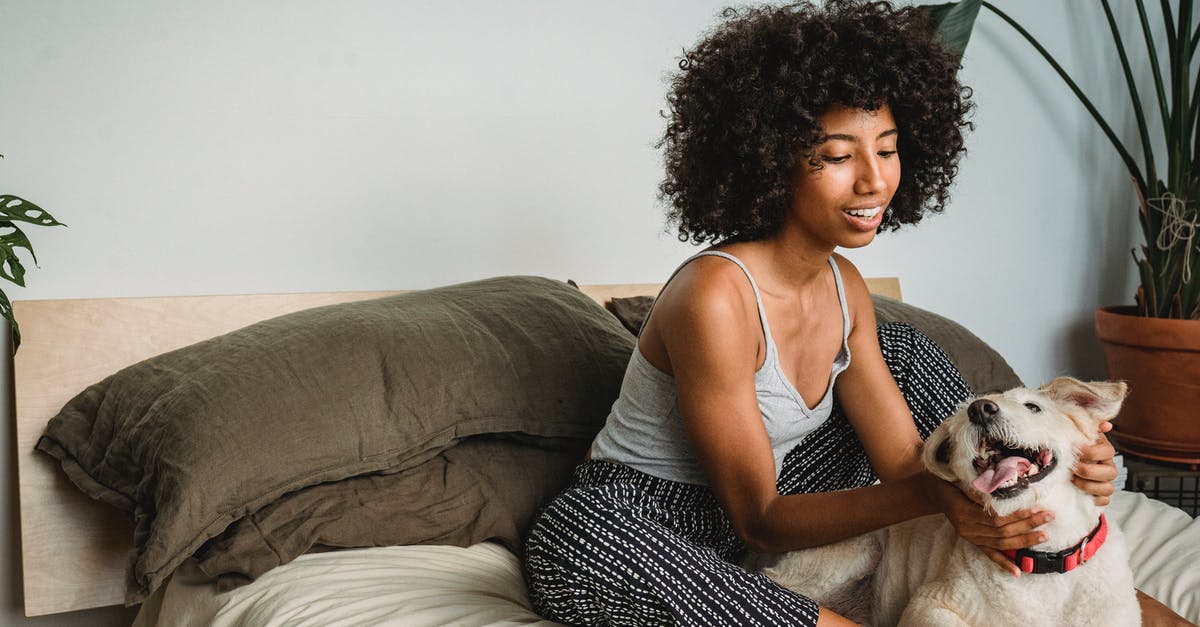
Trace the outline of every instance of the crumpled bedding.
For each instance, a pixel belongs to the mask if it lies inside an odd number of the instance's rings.
[[[1110,520],[1118,521],[1130,546],[1130,558],[1135,584],[1139,589],[1170,607],[1193,623],[1200,624],[1200,519],[1193,519],[1183,511],[1137,493],[1118,492],[1107,510]]]
[[[308,554],[266,573],[252,584],[222,593],[188,561],[164,588],[145,604],[134,623],[136,627],[159,625],[250,625],[345,626],[402,625],[411,627],[553,625],[531,611],[518,559],[503,547],[485,542],[466,548],[439,545],[371,548]],[[1131,545],[1131,561],[1137,586],[1195,623],[1200,623],[1200,522],[1177,509],[1132,492],[1118,492],[1108,510],[1109,518],[1121,526]]]

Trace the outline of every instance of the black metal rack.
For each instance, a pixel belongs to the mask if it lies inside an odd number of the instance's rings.
[[[1200,516],[1200,470],[1191,465],[1179,465],[1134,457],[1124,452],[1124,465],[1128,473],[1125,489],[1129,491],[1140,492],[1150,497],[1181,509],[1194,517]]]

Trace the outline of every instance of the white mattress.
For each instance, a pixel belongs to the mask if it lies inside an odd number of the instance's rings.
[[[159,593],[146,603],[133,625],[147,627],[154,625],[355,626],[392,625],[441,627],[447,625],[478,626],[555,625],[538,617],[530,609],[517,557],[498,545],[485,543],[466,548],[443,546],[414,546],[349,550],[305,555],[286,565],[274,569],[249,585],[221,594],[186,564]],[[1135,493],[1119,492],[1109,508],[1109,517],[1123,528],[1131,546],[1131,561],[1137,586],[1191,620],[1200,624],[1200,523],[1179,510]]]
[[[1200,623],[1200,519],[1193,519],[1183,511],[1137,493],[1118,491],[1107,510],[1109,518],[1118,522],[1125,534],[1130,548],[1130,563],[1133,570],[1135,584],[1139,589],[1170,607],[1193,623]]]
[[[478,626],[555,625],[538,617],[530,608],[518,558],[498,544],[483,543],[467,548],[440,545],[370,548],[306,554],[283,566],[272,569],[251,584],[220,594],[189,562],[176,573],[162,591],[146,602],[133,625],[137,626],[168,625],[258,626],[279,625],[317,627],[391,625],[440,627],[448,625]]]

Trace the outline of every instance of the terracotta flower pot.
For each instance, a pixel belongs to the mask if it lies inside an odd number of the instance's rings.
[[[1135,307],[1103,307],[1096,311],[1096,330],[1104,349],[1109,377],[1128,382],[1130,393],[1109,435],[1117,448],[1138,456],[1179,463],[1200,464],[1200,321],[1149,318],[1136,315]]]

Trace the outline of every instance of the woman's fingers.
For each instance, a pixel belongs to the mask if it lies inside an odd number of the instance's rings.
[[[1103,433],[1112,428],[1111,423],[1105,422],[1100,424],[1100,434],[1094,443],[1081,448],[1079,459],[1073,470],[1072,482],[1082,491],[1093,496],[1095,503],[1102,506],[1108,504],[1115,489],[1112,483],[1118,473],[1113,458],[1116,451]]]
[[[1080,482],[1103,483],[1108,484],[1110,488],[1106,494],[1111,494],[1111,481],[1117,477],[1117,470],[1115,464],[1110,460],[1100,463],[1080,462],[1075,466],[1073,479],[1081,489],[1085,488],[1084,483]],[[1096,494],[1093,492],[1089,491],[1089,493]]]
[[[1025,548],[1039,544],[1048,540],[1045,532],[1035,529],[1045,522],[1037,522],[1033,518],[1001,527],[979,525],[959,530],[960,535],[969,542],[983,548],[1006,550]]]
[[[1016,535],[999,537],[993,536],[978,536],[973,540],[966,538],[978,547],[987,548],[999,550],[1011,550],[1030,547],[1042,543],[1047,539],[1044,533],[1040,532],[1029,532]]]
[[[1050,521],[1054,518],[1051,513],[1038,508],[1022,509],[1003,517],[993,517],[985,515],[985,520],[989,521],[992,526],[998,529],[1012,529],[1013,533],[1018,533]],[[1032,523],[1030,527],[1020,528],[1020,525]]]
[[[1028,547],[1046,541],[1046,534],[1037,529],[1054,518],[1051,512],[1036,510],[1022,510],[1003,517],[992,517],[979,507],[972,512],[966,512],[954,519],[956,529],[961,537],[980,547],[1004,550]]]
[[[981,547],[981,549],[988,558],[1004,570],[1015,577],[1020,576],[1020,569],[1000,551],[993,549]]]
[[[1080,448],[1079,463],[1104,463],[1111,464],[1116,453],[1115,449],[1107,437],[1101,432],[1093,443]]]
[[[1082,491],[1092,496],[1096,504],[1101,506],[1106,505],[1111,501],[1111,496],[1116,491],[1111,479],[1098,481],[1086,479],[1077,476],[1072,478],[1074,485]],[[1114,467],[1112,477],[1115,478],[1116,472]]]

